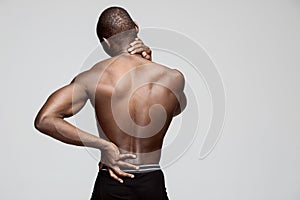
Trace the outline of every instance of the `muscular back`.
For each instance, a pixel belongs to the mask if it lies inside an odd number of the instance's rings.
[[[137,164],[154,163],[158,163],[160,158],[160,150],[162,146],[164,137],[174,115],[178,109],[184,83],[183,77],[177,70],[173,70],[163,66],[144,59],[138,56],[126,55],[122,55],[97,64],[89,71],[90,77],[86,79],[88,92],[97,117],[100,136],[109,140],[114,143],[119,147],[121,152],[129,152],[136,153],[138,156],[133,163]]]

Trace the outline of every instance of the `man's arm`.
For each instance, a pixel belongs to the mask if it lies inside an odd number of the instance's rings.
[[[88,98],[87,92],[82,84],[75,83],[75,78],[69,85],[65,86],[51,94],[39,112],[35,120],[35,127],[41,132],[56,139],[65,143],[80,146],[86,146],[96,148],[100,150],[104,148],[107,142],[91,134],[85,132],[74,126],[68,122],[63,119],[69,117],[70,117],[77,113],[85,104]]]
[[[184,92],[185,81],[184,76],[179,70],[174,69],[174,84],[176,88],[176,91],[178,99],[178,103],[176,108],[173,114],[173,116],[176,116],[180,114],[185,108],[187,104],[187,101],[186,96]]]
[[[65,86],[51,94],[37,115],[34,123],[35,127],[41,132],[58,140],[68,144],[91,147],[101,150],[102,162],[112,169],[115,174],[111,175],[118,181],[122,182],[122,179],[121,179],[115,175],[134,178],[132,174],[126,173],[120,170],[119,166],[130,167],[136,170],[136,166],[122,160],[127,159],[132,159],[136,157],[134,154],[120,154],[118,147],[111,142],[105,140],[83,131],[63,119],[72,116],[81,110],[88,98],[88,94],[82,80],[86,79],[84,72],[78,76],[76,80],[74,79],[69,85]]]

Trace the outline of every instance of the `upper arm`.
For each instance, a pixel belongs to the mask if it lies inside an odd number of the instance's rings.
[[[40,111],[37,118],[46,117],[56,117],[63,118],[72,116],[78,112],[85,104],[88,99],[88,95],[87,90],[85,86],[81,80],[80,76],[78,76],[73,79],[71,83],[59,89],[50,95]]]
[[[176,94],[178,102],[177,106],[174,112],[174,116],[178,115],[179,114],[185,109],[187,102],[186,96],[185,96],[184,92],[185,80],[184,76],[179,70],[175,69],[173,69],[174,77],[174,83],[176,90]]]

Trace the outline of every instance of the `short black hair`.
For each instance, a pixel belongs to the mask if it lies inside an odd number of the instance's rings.
[[[135,24],[134,22],[127,11],[123,8],[114,6],[115,7],[110,7],[104,10],[101,14],[98,21],[96,31],[97,31],[97,35],[101,43],[103,40],[103,38],[108,38],[119,33],[130,30],[135,28]]]

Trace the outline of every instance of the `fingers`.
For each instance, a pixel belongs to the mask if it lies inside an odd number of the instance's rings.
[[[149,55],[148,54],[145,58],[148,60],[151,60],[151,56]]]
[[[136,155],[132,154],[119,154],[119,159],[117,160],[131,159],[135,159],[136,157]]]
[[[142,53],[143,50],[140,49],[142,49],[146,50],[148,47],[144,45],[143,41],[138,38],[135,38],[135,42],[134,40],[131,44],[130,42],[130,46],[132,47],[128,48],[129,53],[130,51],[132,55],[133,54],[134,54],[132,51],[139,49],[138,51],[135,51],[135,53]]]
[[[131,52],[137,49],[141,48],[146,49],[146,48],[144,44],[136,44],[131,47],[127,49],[129,50],[127,51]],[[140,51],[139,53],[141,53]]]
[[[121,183],[125,182],[118,176],[133,178],[134,178],[134,175],[132,174],[127,173],[120,170],[120,168],[116,167],[112,168],[108,168],[109,173],[111,177]]]
[[[144,43],[143,42],[139,40],[140,41],[135,41],[131,43],[130,44],[131,47],[133,47],[137,45],[144,45]]]
[[[142,40],[138,39],[140,38],[135,38],[135,42],[134,40],[131,44],[130,42],[130,46],[133,46],[137,44],[143,44]]]
[[[117,167],[113,167],[112,169],[117,176],[125,177],[134,178],[134,175],[129,173],[123,172],[125,171],[120,170],[120,168],[116,166]]]
[[[124,161],[119,161],[117,162],[118,166],[119,166],[127,168],[136,169],[136,170],[140,168],[137,166]]]
[[[121,160],[130,159],[135,159],[136,157],[136,155],[132,154],[121,154],[120,153],[119,158],[117,162],[117,165],[123,167],[127,168],[138,169],[139,167],[137,166]]]
[[[128,48],[128,52],[133,55],[134,54],[141,54],[143,57],[144,58],[148,60],[151,60],[151,50],[148,46],[144,45],[143,41],[141,39],[137,38],[134,39],[136,40],[131,43],[130,42],[130,46],[132,47]]]
[[[152,57],[148,54],[146,53],[148,52],[143,51],[142,54],[142,56],[146,59],[150,60],[151,58]]]
[[[144,50],[144,48],[142,47],[138,48],[137,48],[130,52],[130,54],[134,54],[143,52]]]
[[[121,183],[123,183],[123,180],[116,175],[113,171],[113,170],[109,168],[108,170],[111,177]]]

